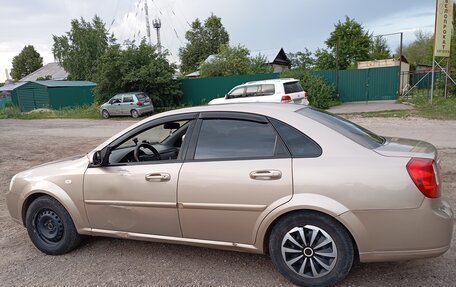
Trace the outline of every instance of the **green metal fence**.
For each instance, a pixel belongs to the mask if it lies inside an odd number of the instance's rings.
[[[217,97],[222,97],[234,87],[240,84],[251,81],[256,81],[270,79],[276,79],[280,77],[280,73],[271,73],[267,74],[240,75],[232,76],[203,78],[187,79],[181,80],[181,89],[183,93],[183,97],[182,100],[183,104],[192,105],[199,105],[204,104]]]
[[[385,67],[379,68],[345,70],[338,71],[334,70],[312,71],[313,74],[321,77],[331,84],[337,87],[339,93],[339,97],[342,102],[362,101],[385,100],[394,100],[398,98],[399,71],[399,67]]]
[[[339,71],[333,70],[311,71],[312,74],[322,77],[324,80],[338,88],[339,98],[342,102],[382,100],[393,100],[397,99],[398,86],[399,82],[399,67],[385,67],[381,68],[344,70]],[[204,104],[217,97],[222,97],[235,86],[246,82],[270,79],[276,79],[280,77],[280,73],[271,73],[269,74],[241,75],[222,77],[187,79],[181,81],[181,88],[183,92],[183,103],[189,105],[199,105]]]

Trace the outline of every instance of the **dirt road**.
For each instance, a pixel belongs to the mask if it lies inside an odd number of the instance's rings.
[[[141,285],[164,286],[291,286],[288,282],[276,271],[268,257],[264,256],[175,245],[104,238],[93,238],[86,240],[82,247],[69,254],[57,257],[47,256],[36,250],[28,238],[25,228],[11,221],[6,207],[4,194],[8,187],[10,179],[15,173],[41,163],[89,151],[110,136],[133,123],[132,121],[72,120],[0,120],[0,286],[85,286],[89,285],[110,286],[136,286]],[[437,258],[393,263],[357,264],[341,286],[456,286],[456,235],[453,235],[453,247],[442,256]],[[397,119],[355,118],[355,121],[376,132],[386,135],[416,138],[432,142],[439,148],[443,169],[443,194],[451,199],[452,205],[456,207],[456,121],[436,121],[420,119],[402,120]]]

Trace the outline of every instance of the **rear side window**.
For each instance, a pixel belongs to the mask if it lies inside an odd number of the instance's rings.
[[[258,96],[259,90],[261,86],[256,85],[254,86],[247,86],[246,89],[246,95],[244,96],[248,97],[251,97]]]
[[[299,81],[294,81],[296,82],[292,82],[284,83],[284,90],[286,94],[292,93],[303,92],[303,89]]]
[[[202,122],[200,133],[197,143],[194,159],[232,159],[255,158],[269,158],[274,156],[279,153],[282,146],[277,134],[270,124],[265,123],[261,123],[249,121],[230,119],[207,119]]]
[[[126,103],[130,103],[134,101],[133,98],[133,96],[124,96],[123,98],[123,102]]]
[[[320,146],[314,141],[310,138],[298,130],[276,119],[270,118],[271,122],[276,129],[290,151],[293,157],[298,157],[311,158],[318,157],[322,154],[322,150]]]
[[[385,140],[384,138],[354,123],[336,115],[329,113],[328,112],[310,107],[306,107],[308,108],[303,108],[295,112],[312,119],[336,131],[359,144],[367,148],[372,149],[376,148],[384,144]]]
[[[264,84],[262,85],[261,86],[261,90],[260,94],[261,96],[274,95],[275,93],[275,88],[274,84]]]

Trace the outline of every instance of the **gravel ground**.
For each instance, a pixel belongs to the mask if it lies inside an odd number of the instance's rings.
[[[127,286],[149,285],[156,286],[291,286],[275,269],[267,256],[247,254],[168,244],[163,244],[106,238],[90,238],[78,249],[66,255],[54,257],[45,255],[35,249],[28,237],[25,228],[11,221],[6,207],[4,194],[8,187],[10,179],[14,174],[37,164],[88,151],[110,136],[133,123],[132,121],[70,120],[0,120],[0,286],[85,286],[89,285],[110,286],[116,285]],[[456,286],[456,235],[453,235],[453,247],[442,256],[437,258],[402,262],[386,263],[356,264],[348,277],[340,286]],[[418,119],[353,118],[354,121],[380,134],[416,138],[430,141],[439,148],[443,169],[443,194],[450,198],[453,207],[456,202],[456,121],[438,121]]]

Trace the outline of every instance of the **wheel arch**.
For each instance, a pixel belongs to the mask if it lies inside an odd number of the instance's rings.
[[[268,254],[269,252],[269,239],[272,231],[275,225],[284,218],[297,213],[311,213],[328,218],[339,224],[349,235],[353,245],[355,257],[357,261],[359,258],[359,253],[358,244],[355,239],[351,231],[345,224],[345,223],[340,221],[337,216],[334,216],[322,211],[316,209],[304,208],[296,208],[298,209],[288,210],[277,216],[273,220],[268,226],[264,234],[261,239],[262,239],[261,245],[260,245],[263,249],[263,253]]]
[[[32,191],[25,195],[23,201],[20,205],[21,222],[26,226],[26,213],[32,202],[38,198],[43,196],[47,196],[51,197],[61,204],[65,208],[72,220],[79,234],[86,234],[90,233],[90,229],[88,221],[83,212],[79,210],[71,197],[67,193],[62,190],[54,190],[51,192],[47,190],[42,189]]]

